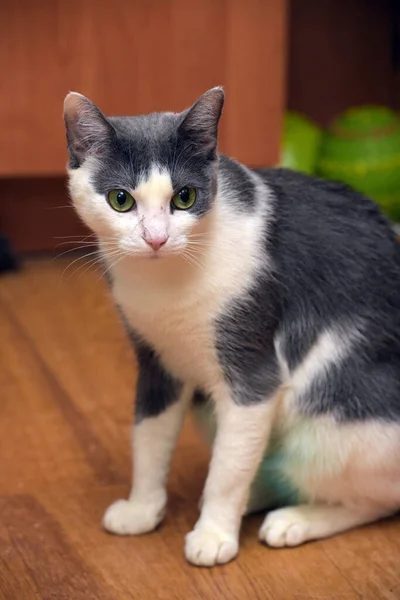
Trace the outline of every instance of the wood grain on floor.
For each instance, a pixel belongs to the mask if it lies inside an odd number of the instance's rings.
[[[272,550],[257,543],[257,531],[263,516],[248,517],[243,525],[240,557],[231,564],[209,570],[188,566],[183,557],[183,538],[197,519],[197,504],[206,473],[209,455],[190,423],[186,424],[172,465],[169,508],[165,523],[153,534],[132,538],[120,538],[103,533],[100,526],[102,514],[110,502],[128,494],[130,481],[130,432],[133,391],[136,374],[135,360],[98,271],[82,269],[71,277],[66,261],[44,259],[28,262],[21,273],[0,277],[0,600],[109,600],[200,599],[227,600],[400,599],[400,519],[393,519],[295,549]]]

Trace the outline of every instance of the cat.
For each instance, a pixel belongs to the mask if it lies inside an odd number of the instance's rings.
[[[255,171],[217,152],[218,126],[224,103],[223,88],[213,88],[201,96],[192,107],[180,113],[156,113],[145,116],[106,118],[92,102],[75,92],[66,96],[64,112],[69,154],[69,189],[76,211],[96,235],[108,271],[113,296],[135,347],[139,365],[133,438],[134,483],[128,500],[117,500],[105,513],[103,524],[107,531],[123,535],[149,533],[162,522],[167,502],[166,483],[170,459],[187,410],[191,405],[214,448],[202,499],[200,518],[185,540],[186,560],[200,567],[226,563],[236,557],[242,516],[256,509],[268,511],[259,533],[260,540],[272,547],[296,546],[306,541],[322,538],[392,515],[400,508],[400,247],[390,226],[373,202],[343,185],[276,168]]]

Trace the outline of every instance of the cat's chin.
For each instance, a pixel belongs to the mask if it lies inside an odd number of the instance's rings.
[[[165,260],[171,258],[178,257],[182,254],[178,251],[168,249],[168,250],[157,251],[149,252],[145,252],[138,254],[139,258],[152,261],[157,260]]]
[[[148,260],[152,261],[157,260],[161,260],[166,258],[171,255],[168,253],[162,252],[164,253],[156,252],[147,252],[137,255],[140,259],[144,260]]]

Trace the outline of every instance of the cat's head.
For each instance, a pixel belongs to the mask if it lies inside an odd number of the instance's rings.
[[[65,99],[64,110],[69,156],[69,174],[70,192],[75,208],[82,219],[95,233],[105,248],[118,248],[128,254],[152,257],[183,253],[201,227],[202,220],[212,207],[216,193],[217,181],[217,144],[218,124],[224,101],[222,88],[214,88],[205,93],[192,107],[182,113],[158,113],[134,117],[105,117],[91,101],[77,93],[69,93]]]

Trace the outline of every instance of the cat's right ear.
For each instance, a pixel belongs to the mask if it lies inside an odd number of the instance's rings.
[[[84,96],[74,92],[70,92],[66,97],[64,103],[64,118],[66,129],[67,142],[70,159],[70,168],[76,168],[80,166],[88,155],[95,155],[101,153],[102,148],[109,142],[114,134],[114,129],[97,107],[88,99]]]

